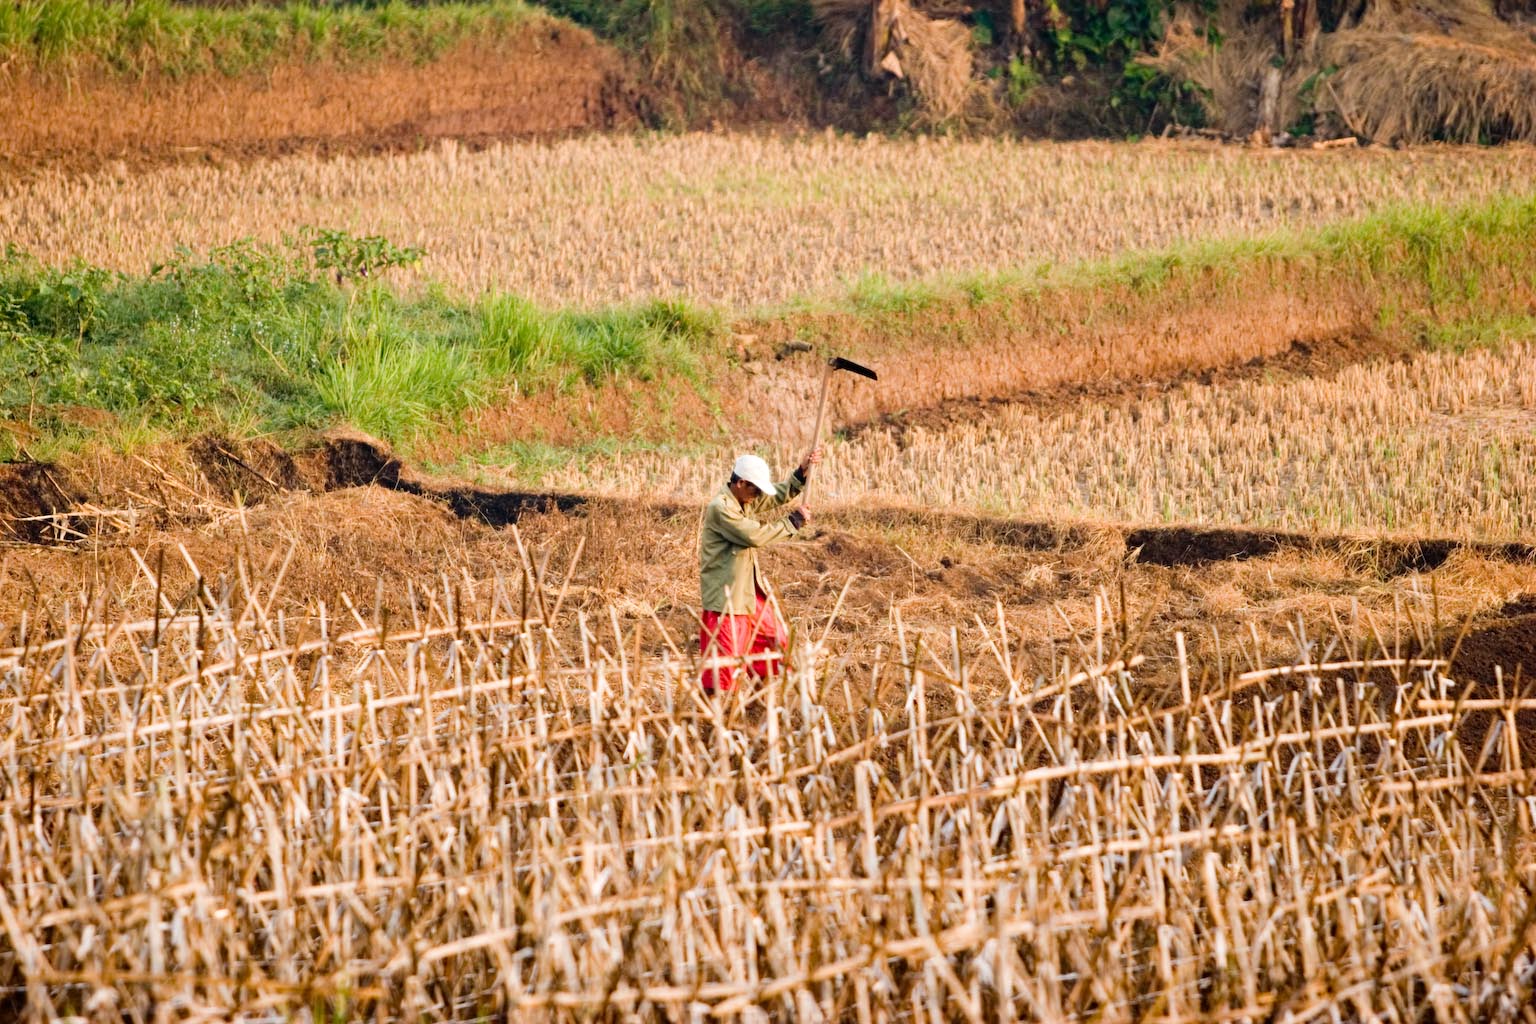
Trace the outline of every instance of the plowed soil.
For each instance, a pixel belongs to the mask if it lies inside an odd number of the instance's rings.
[[[1461,643],[1455,666],[1461,677],[1493,689],[1497,684],[1500,670],[1507,686],[1518,686],[1522,692],[1529,692],[1529,681],[1536,677],[1536,614],[1520,614],[1498,619],[1484,627],[1470,632]]]
[[[1299,637],[1344,639],[1330,656],[1449,652],[1464,621],[1472,624],[1452,673],[1470,682],[1491,683],[1494,664],[1530,675],[1531,613],[1504,596],[1531,590],[1533,551],[1526,547],[1437,542],[1433,566],[1414,564],[1409,542],[1062,522],[1029,522],[926,509],[874,506],[818,511],[813,534],[767,553],[765,563],[789,615],[827,634],[854,659],[897,640],[897,624],[944,647],[954,626],[962,626],[964,654],[982,671],[996,653],[973,625],[1006,616],[1017,657],[1037,660],[1044,672],[1055,657],[1081,658],[1102,644],[1139,650],[1150,658],[1141,676],[1150,687],[1178,679],[1172,636],[1182,630],[1200,673],[1306,657]],[[611,603],[627,629],[642,621],[658,628],[648,643],[685,645],[696,629],[696,505],[487,490],[421,476],[368,437],[338,432],[314,450],[291,455],[265,442],[202,437],[181,448],[66,469],[34,464],[0,473],[0,517],[13,527],[0,544],[0,639],[27,614],[33,621],[76,613],[84,591],[133,616],[153,613],[157,591],[144,567],[155,566],[173,603],[202,580],[283,579],[272,606],[298,618],[351,600],[379,605],[398,620],[411,613],[408,584],[425,593],[470,579],[487,583],[519,564],[520,547],[530,547],[568,609],[606,618]]]
[[[264,73],[233,77],[209,73],[176,80],[153,75],[140,79],[89,71],[69,75],[0,70],[0,91],[6,98],[6,126],[0,134],[0,171],[21,172],[40,167],[89,170],[119,163],[128,168],[177,160],[214,160],[305,151],[324,153],[389,151],[447,137],[471,142],[508,138],[551,137],[585,131],[624,128],[640,123],[640,97],[628,82],[620,56],[580,28],[544,23],[494,43],[468,42],[430,63],[383,62],[350,67],[313,63],[289,63]]]

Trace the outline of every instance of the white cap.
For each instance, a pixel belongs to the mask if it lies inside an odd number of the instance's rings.
[[[732,474],[738,478],[752,484],[765,494],[776,494],[776,486],[772,478],[768,464],[758,456],[747,454],[738,457],[732,467]]]

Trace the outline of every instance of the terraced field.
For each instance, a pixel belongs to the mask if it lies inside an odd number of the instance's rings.
[[[6,181],[2,223],[41,263],[7,263],[0,327],[44,357],[8,394],[13,461],[0,467],[0,1007],[40,1018],[149,1019],[165,1007],[207,1018],[985,1020],[1531,1020],[1535,657],[1536,210],[1526,149],[1271,153],[1201,144],[1074,145],[724,135],[604,139]],[[709,699],[698,686],[697,515],[736,452],[752,448],[783,469],[808,445],[826,355],[868,361],[882,380],[835,382],[827,457],[810,482],[811,529],[762,555],[793,636],[772,682]],[[426,249],[377,275],[313,251],[241,246],[203,263],[202,251],[248,235],[273,241],[307,223]],[[387,443],[355,430],[363,383],[379,401],[419,406]],[[170,271],[143,276],[178,243],[193,247]],[[616,314],[592,306],[681,295]]]

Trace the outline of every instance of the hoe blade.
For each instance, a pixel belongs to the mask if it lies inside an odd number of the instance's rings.
[[[841,357],[834,357],[831,361],[831,365],[834,370],[845,370],[865,377],[872,380],[878,380],[878,375],[874,370]]]

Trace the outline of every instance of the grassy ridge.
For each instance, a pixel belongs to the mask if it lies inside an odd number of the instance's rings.
[[[399,442],[503,391],[537,389],[558,393],[579,383],[599,384],[620,375],[643,380],[662,373],[692,374],[699,352],[718,331],[709,316],[673,302],[589,312],[543,311],[513,296],[489,296],[475,303],[456,302],[431,289],[408,297],[367,276],[382,265],[409,263],[414,254],[377,240],[319,231],[281,248],[239,243],[200,257],[184,252],[146,278],[114,274],[93,267],[46,268],[13,249],[0,262],[0,400],[8,415],[67,443],[73,431],[56,417],[57,406],[107,410],[125,422],[175,430],[213,426],[239,435],[347,422]]]
[[[1536,275],[1536,193],[1459,205],[1411,204],[1310,231],[1277,231],[1255,237],[1180,244],[1103,260],[1092,260],[1022,272],[1005,268],[992,273],[944,277],[910,283],[892,281],[879,274],[865,275],[839,301],[787,303],[776,312],[785,321],[800,315],[871,317],[919,313],[956,304],[979,306],[1052,291],[1106,292],[1127,289],[1134,294],[1147,295],[1215,274],[1233,280],[1250,278],[1256,270],[1302,264],[1361,281],[1393,282],[1409,289],[1434,312],[1486,298],[1496,306],[1499,296],[1484,296],[1480,282],[1491,270],[1525,268]]]
[[[661,391],[681,379],[719,403],[724,355],[733,351],[724,315],[671,301],[594,311],[547,310],[505,293],[465,302],[430,287],[403,293],[377,278],[379,271],[412,263],[420,254],[379,240],[316,230],[281,247],[241,243],[201,256],[184,251],[145,278],[85,266],[47,267],[12,249],[0,263],[0,406],[29,430],[0,433],[0,458],[72,443],[79,433],[58,410],[81,406],[109,411],[121,422],[177,431],[212,426],[236,434],[315,428],[345,420],[398,443],[450,428],[459,414],[516,393],[558,396],[627,379]],[[1287,279],[1286,268],[1306,267],[1312,280],[1368,285],[1380,298],[1381,323],[1427,346],[1473,347],[1511,317],[1527,317],[1536,278],[1536,196],[1456,208],[1407,208],[1314,233],[1194,247],[1066,268],[1041,276],[1006,275],[910,288],[860,286],[837,308],[789,309],[750,326],[751,332],[816,340],[865,336],[896,346],[921,323],[945,325],[981,310],[1033,302],[1052,292],[1072,298],[1081,309],[1111,309],[1131,317],[1141,298],[1180,296],[1217,274],[1244,288]],[[955,331],[953,344],[997,343]],[[604,401],[633,402],[636,397],[614,395]]]
[[[290,58],[350,62],[384,58],[427,61],[469,37],[495,36],[550,15],[520,0],[492,0],[415,5],[398,0],[367,6],[319,6],[295,2],[282,7],[212,8],[178,6],[165,0],[131,0],[115,4],[102,0],[18,0],[0,5],[0,64],[11,59],[43,69],[69,69],[92,64],[123,74],[159,73],[175,76],[211,71],[232,75],[269,66]]]

